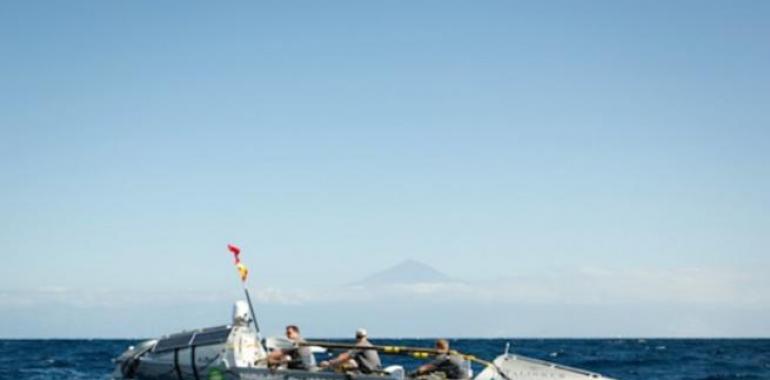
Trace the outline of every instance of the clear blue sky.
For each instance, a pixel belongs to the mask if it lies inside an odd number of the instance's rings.
[[[347,283],[406,258],[421,260],[450,275],[470,281],[573,270],[660,273],[726,273],[728,279],[713,285],[726,296],[755,292],[770,263],[770,3],[759,1],[592,2],[298,1],[205,3],[165,2],[4,1],[0,6],[0,310],[13,310],[3,323],[14,324],[33,308],[40,292],[120,291],[163,292],[238,290],[224,244],[239,242],[252,269],[253,288],[314,289]],[[715,305],[738,315],[770,315],[770,290],[739,305]],[[131,335],[125,330],[81,331],[85,335]],[[770,326],[731,333],[770,335]],[[33,336],[45,319],[16,334]],[[69,335],[64,327],[46,332],[53,336]],[[97,311],[93,318],[110,318],[110,311]],[[618,332],[635,334],[634,326],[619,327]]]

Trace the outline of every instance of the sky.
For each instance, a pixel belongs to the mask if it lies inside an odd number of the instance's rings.
[[[317,336],[343,336],[364,323],[377,336],[770,336],[770,185],[770,3],[758,1],[593,2],[404,1],[122,2],[0,2],[0,337],[140,337],[226,322],[231,302],[243,294],[224,245],[240,244],[263,325],[279,334],[287,321],[299,321]],[[350,292],[347,285],[406,260],[419,260],[459,282],[428,287]],[[404,323],[401,316],[440,314],[433,322]]]

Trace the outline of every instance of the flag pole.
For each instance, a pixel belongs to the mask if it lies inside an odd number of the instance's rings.
[[[256,331],[258,340],[261,341],[262,339],[260,328],[257,319],[252,303],[248,289],[244,280],[242,283],[244,291],[252,318]]]
[[[259,341],[263,340],[262,339],[261,333],[257,319],[251,299],[250,294],[247,287],[246,282],[248,275],[248,270],[246,266],[241,263],[239,255],[240,255],[240,248],[232,244],[228,244],[227,249],[234,255],[234,259],[236,267],[239,273],[241,279],[241,283],[245,294],[254,326],[255,327],[257,336]]]

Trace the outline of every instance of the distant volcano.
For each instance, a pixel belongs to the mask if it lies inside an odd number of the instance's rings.
[[[449,276],[424,263],[413,260],[406,260],[384,270],[375,273],[361,280],[348,284],[352,286],[375,286],[401,284],[417,284],[440,283],[456,283],[460,281]]]

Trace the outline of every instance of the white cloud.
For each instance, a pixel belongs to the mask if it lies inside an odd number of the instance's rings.
[[[490,281],[472,284],[456,282],[419,283],[370,286],[354,286],[335,289],[315,290],[283,295],[296,299],[301,303],[348,302],[408,301],[413,300],[474,304],[495,303],[514,303],[594,305],[639,304],[685,304],[724,307],[770,308],[770,283],[763,274],[726,268],[680,268],[664,270],[644,268],[614,270],[598,267],[585,267],[570,271],[565,270],[500,278]]]
[[[314,327],[316,332],[339,331],[340,325],[364,323],[386,334],[453,334],[482,336],[501,335],[538,336],[606,336],[610,335],[675,336],[750,336],[768,333],[766,326],[758,322],[762,316],[770,315],[770,280],[758,272],[723,268],[682,268],[663,270],[636,268],[617,270],[599,267],[586,267],[570,271],[565,270],[514,276],[477,283],[442,282],[304,289],[251,288],[252,299],[268,325],[290,319]],[[27,315],[41,335],[52,322],[44,310],[73,310],[74,315],[89,315],[93,326],[102,326],[102,330],[86,329],[81,335],[93,336],[110,335],[114,318],[124,319],[123,335],[165,332],[227,320],[232,302],[243,297],[239,289],[211,290],[140,291],[105,289],[72,289],[56,286],[48,286],[30,290],[0,290],[0,315]],[[433,315],[430,323],[419,323],[406,327],[396,323],[400,315]],[[466,318],[472,318],[478,323],[469,325]],[[182,313],[169,318],[168,313]],[[145,316],[143,310],[154,310]]]
[[[613,270],[595,267],[588,267],[570,271],[564,271],[503,278],[479,286],[479,292],[489,299],[506,302],[525,302],[579,304],[658,303],[676,303],[724,306],[748,306],[765,307],[770,306],[770,287],[766,276],[758,273],[725,268],[681,268],[664,270],[644,268]]]
[[[55,286],[46,286],[35,289],[25,290],[0,290],[0,308],[20,308],[47,305],[63,305],[84,308],[120,308],[155,305],[190,304],[200,303],[202,304],[228,302],[243,296],[240,292],[229,290],[213,290],[209,291],[189,290],[173,290],[143,291],[116,289],[73,289]],[[298,304],[310,298],[304,291],[286,291],[273,288],[257,289],[250,292],[253,302],[263,304]]]
[[[721,268],[682,268],[665,270],[642,268],[618,270],[596,267],[585,267],[572,271],[560,271],[502,278],[482,283],[445,282],[307,289],[250,288],[252,300],[259,304],[293,305],[325,303],[343,303],[378,302],[382,300],[428,300],[435,302],[573,304],[599,305],[603,304],[658,303],[696,304],[717,306],[770,307],[770,280],[760,274]],[[142,291],[103,289],[72,289],[56,286],[46,286],[37,289],[0,291],[0,307],[21,307],[45,303],[56,303],[82,307],[121,307],[165,303],[204,303],[228,301],[241,297],[240,293],[232,290],[190,291]]]

